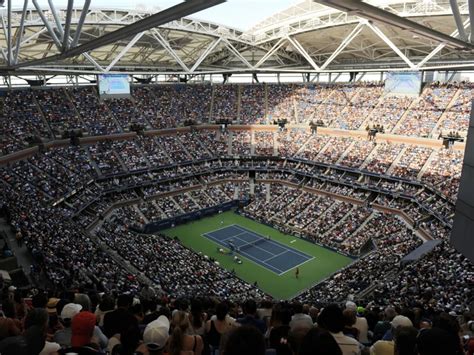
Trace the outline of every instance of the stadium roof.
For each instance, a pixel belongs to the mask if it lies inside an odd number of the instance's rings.
[[[5,73],[97,73],[114,72],[195,74],[233,72],[306,72],[384,70],[471,68],[474,55],[472,51],[452,47],[445,41],[436,40],[393,25],[365,18],[357,11],[344,12],[321,4],[313,0],[306,0],[266,19],[247,31],[242,31],[225,25],[184,17],[121,38],[81,53],[74,45],[86,47],[90,40],[99,41],[104,35],[113,36],[115,30],[127,31],[129,25],[159,16],[155,10],[128,10],[109,8],[78,8],[56,7],[41,8],[33,1],[36,6],[11,10],[11,18],[8,8],[2,8],[1,15],[3,31],[0,31],[0,68]],[[448,0],[413,0],[409,1],[374,0],[366,2],[391,13],[453,37],[459,37],[455,19]],[[467,0],[457,1],[461,20],[466,31],[470,28],[468,4]],[[70,41],[65,49],[64,32],[69,32]],[[186,1],[187,5],[201,0]],[[11,37],[8,30],[11,26]]]

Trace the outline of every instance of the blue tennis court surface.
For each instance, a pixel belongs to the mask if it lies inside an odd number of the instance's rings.
[[[232,244],[235,248],[235,252],[255,262],[280,275],[297,266],[305,262],[314,258],[313,257],[273,240],[270,240],[259,234],[238,225],[234,224],[202,235],[224,247],[229,249]]]

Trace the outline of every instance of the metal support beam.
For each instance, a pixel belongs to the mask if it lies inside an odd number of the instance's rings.
[[[73,8],[74,2],[74,0],[68,0],[67,10],[65,23],[64,27],[63,46],[63,51],[67,50],[69,48],[70,34],[71,21]]]
[[[158,30],[154,29],[153,28],[150,32],[151,34],[158,42],[173,58],[187,73],[189,69],[186,65],[171,47],[168,42],[161,34]]]
[[[470,40],[471,43],[474,43],[474,0],[468,0],[469,15],[470,23],[471,23]]]
[[[207,49],[203,52],[196,62],[192,67],[190,70],[191,73],[195,71],[199,66],[202,62],[216,47],[220,42],[222,38],[220,37],[219,37],[209,45]]]
[[[254,68],[241,54],[226,38],[222,38],[223,41],[228,49],[238,58],[249,68],[252,69]]]
[[[450,4],[458,30],[460,39],[464,41],[468,40],[467,39],[466,32],[465,32],[462,20],[457,2],[457,0],[450,0]]]
[[[446,47],[446,43],[441,43],[443,44],[440,44],[430,53],[421,61],[415,67],[419,68],[423,67],[425,63],[429,61],[432,58],[444,48]],[[463,28],[466,29],[470,24],[470,20],[468,17],[463,23]],[[451,36],[455,37],[459,35],[459,32],[460,31],[456,30],[451,33]]]
[[[317,71],[321,70],[311,57],[298,41],[296,39],[289,36],[286,36],[286,38],[293,46],[308,62],[313,68],[313,69]]]
[[[20,25],[18,29],[16,40],[15,52],[14,53],[13,63],[17,64],[18,60],[18,56],[20,51],[21,41],[21,40],[23,36],[24,26],[28,5],[28,0],[24,0],[24,4],[22,12],[21,20],[20,21]]]
[[[364,22],[360,22],[342,42],[339,46],[333,53],[325,62],[321,67],[323,71],[350,43],[362,30],[365,24]]]
[[[265,62],[276,52],[285,44],[286,40],[286,38],[280,38],[270,50],[259,60],[255,66],[255,68],[257,68],[263,64]]]
[[[12,2],[13,1],[9,0],[7,2],[7,7],[8,14],[7,12],[8,32],[7,42],[8,58],[8,62],[10,66],[11,64],[13,59],[12,54],[12,46],[13,48],[12,41]]]
[[[64,36],[64,32],[62,26],[61,21],[59,17],[53,2],[53,0],[48,0],[49,5],[54,19],[56,24],[56,27],[62,39]]]
[[[68,58],[76,56],[124,39],[139,33],[175,20],[209,8],[226,1],[227,0],[188,0],[171,7],[111,32],[76,47],[71,46],[71,49],[67,50],[60,54],[49,56],[45,58],[17,64],[7,69],[13,69],[21,67],[32,66]],[[75,37],[79,35],[77,30]],[[50,27],[46,20],[45,24]],[[32,1],[37,4],[37,0]],[[37,10],[41,10],[38,5]]]
[[[367,22],[367,26],[372,29],[372,31],[384,41],[401,59],[412,69],[416,69],[416,65],[412,62],[405,55],[384,33],[376,26],[375,25],[370,23],[371,22]]]
[[[37,1],[38,0],[33,0],[33,3],[40,17],[48,31],[52,39],[58,48],[61,48],[61,44],[59,40],[49,22],[45,16],[42,10]]]
[[[134,37],[120,52],[112,61],[107,67],[105,70],[107,73],[130,49],[145,33],[146,32],[141,32]]]
[[[81,15],[77,24],[75,34],[72,42],[71,45],[72,48],[77,46],[80,36],[82,32],[82,28],[86,18],[89,8],[91,1],[92,0],[85,0],[85,2],[83,8],[81,12]]]
[[[446,34],[428,27],[404,17],[399,16],[393,13],[359,0],[312,0],[318,3],[337,9],[346,13],[354,14],[360,17],[368,20],[382,23],[389,26],[393,26],[402,30],[407,30],[414,34],[430,39],[437,42],[446,43],[449,47],[461,49],[474,49],[474,45],[472,44],[450,36]],[[474,0],[467,0],[473,9],[469,15],[474,18]],[[472,21],[474,24],[474,19]]]

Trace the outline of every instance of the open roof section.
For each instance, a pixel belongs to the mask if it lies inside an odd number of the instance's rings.
[[[190,74],[232,72],[308,72],[368,70],[394,70],[442,68],[470,66],[474,57],[472,53],[449,48],[434,40],[427,40],[409,31],[382,24],[373,24],[354,13],[347,13],[323,6],[311,0],[307,0],[274,15],[245,32],[220,24],[190,18],[181,18],[151,29],[96,48],[80,55],[19,69],[20,72],[34,72],[95,73],[121,71],[136,73],[165,73]],[[18,56],[18,63],[41,59],[48,55],[61,54],[51,32],[60,37],[59,23],[64,28],[67,21],[67,8],[57,8],[54,15],[53,10],[42,8],[48,27],[34,8],[25,11],[23,36],[19,36],[22,20],[22,9],[12,11],[12,56]],[[436,1],[413,0],[409,1],[384,1],[381,8],[449,35],[457,36],[457,28],[448,0]],[[153,15],[151,11],[143,10],[103,9],[89,8],[77,44],[82,44]],[[0,65],[6,69],[8,55],[8,12],[4,8],[1,13],[4,30],[0,30]],[[74,8],[71,12],[70,34],[74,37],[83,10]],[[458,4],[465,29],[469,28],[467,0],[460,0]],[[16,52],[16,43],[20,43],[20,50]],[[381,5],[379,0],[370,3]]]

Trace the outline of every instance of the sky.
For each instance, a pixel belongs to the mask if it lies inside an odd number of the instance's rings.
[[[244,30],[248,29],[262,20],[303,0],[227,0],[227,2],[206,10],[202,11],[191,16],[198,19],[219,23],[232,27]],[[92,0],[91,7],[110,7],[112,3],[114,8],[135,8],[139,7],[146,8],[150,8],[159,7],[163,9],[182,2],[179,0]],[[53,0],[56,7],[66,6],[68,0]],[[23,2],[22,0],[12,0],[13,7],[21,7]],[[48,6],[48,0],[39,0],[39,4],[44,8]],[[84,0],[75,0],[74,7],[82,6]]]

